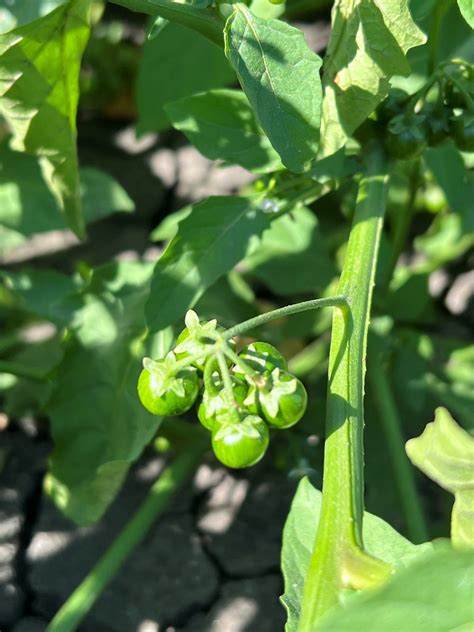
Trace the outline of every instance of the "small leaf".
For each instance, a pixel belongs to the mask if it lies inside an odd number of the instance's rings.
[[[408,50],[425,42],[426,38],[413,21],[409,12],[407,2],[398,0],[387,0],[383,2],[371,2],[367,0],[342,0],[335,4],[332,15],[332,26],[331,37],[324,64],[324,97],[322,111],[322,145],[320,151],[321,156],[331,155],[341,148],[348,138],[376,107],[387,94],[390,88],[389,79],[395,75],[406,75],[411,71],[405,56]]]
[[[391,581],[377,591],[368,591],[359,595],[348,601],[346,607],[338,608],[331,611],[318,622],[317,631],[330,632],[350,630],[354,632],[364,632],[375,629],[386,632],[434,632],[461,631],[468,632],[473,629],[474,621],[472,602],[474,591],[474,575],[472,571],[474,560],[472,553],[441,549],[429,554],[418,560],[411,566],[398,572]]]
[[[458,5],[461,13],[466,21],[470,27],[474,29],[474,5],[472,0],[458,0]]]
[[[262,19],[252,14],[244,4],[238,4],[226,23],[225,34],[226,54],[235,69],[241,85],[249,100],[258,121],[286,167],[297,174],[308,170],[318,148],[322,93],[319,72],[322,61],[307,45],[302,31],[276,19]]]
[[[159,131],[170,127],[170,121],[163,107],[167,103],[198,92],[227,85],[235,80],[235,76],[222,51],[199,34],[175,23],[169,23],[165,30],[161,31],[160,36],[145,42],[136,85],[136,97],[139,115],[137,129],[139,134],[151,131]]]
[[[158,331],[171,324],[195,303],[208,287],[229,271],[247,255],[253,236],[258,238],[269,225],[269,221],[265,214],[252,206],[250,201],[241,197],[211,197],[195,206],[190,214],[179,223],[177,233],[157,263],[154,272],[149,300],[146,309],[148,325],[151,331]]]
[[[430,478],[455,496],[455,501],[452,512],[451,535],[453,545],[459,548],[474,548],[474,439],[456,423],[445,408],[438,408],[435,413],[434,422],[428,424],[423,432],[419,437],[409,440],[406,445],[406,451],[411,461]]]
[[[76,141],[76,113],[79,93],[78,82],[81,58],[90,34],[90,0],[70,0],[44,17],[0,36],[0,110],[12,128],[14,136],[14,149],[39,156],[45,178],[66,217],[69,226],[79,236],[84,235],[84,221],[82,217]]]
[[[166,105],[165,109],[174,127],[183,132],[194,146],[204,155],[212,160],[221,160],[228,164],[238,164],[247,169],[256,173],[265,173],[282,168],[279,157],[258,125],[246,96],[239,90],[214,90],[184,98]]]
[[[282,567],[285,583],[285,593],[281,599],[285,606],[288,614],[286,632],[296,632],[300,613],[304,584],[314,543],[319,520],[322,495],[320,491],[313,487],[308,479],[304,478],[300,482],[283,532]],[[432,544],[414,545],[402,536],[383,520],[365,511],[363,532],[366,551],[375,557],[391,564],[396,568],[408,566],[412,561],[432,548]],[[346,628],[333,628],[337,630]]]

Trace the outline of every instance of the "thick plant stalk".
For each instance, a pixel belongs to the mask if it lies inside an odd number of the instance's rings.
[[[47,632],[73,632],[82,621],[108,584],[128,557],[145,536],[153,523],[166,507],[172,496],[194,470],[201,458],[203,451],[202,443],[198,441],[192,446],[186,446],[184,450],[163,472],[151,488],[149,494],[135,514],[89,574],[68,599],[55,616],[47,628]]]
[[[363,402],[367,335],[373,286],[386,200],[388,179],[386,162],[382,152],[375,148],[368,154],[366,175],[361,179],[351,233],[337,293],[346,296],[347,306],[334,310],[329,365],[326,432],[322,506],[320,520],[305,586],[298,632],[309,632],[314,629],[315,621],[338,602],[339,593],[343,587],[361,588],[373,584],[387,576],[389,569],[386,564],[369,556],[363,549],[362,530],[364,481],[363,476]]]

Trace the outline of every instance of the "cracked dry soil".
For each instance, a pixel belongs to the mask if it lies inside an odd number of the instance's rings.
[[[282,529],[294,490],[294,483],[262,467],[244,475],[227,472],[210,460],[201,464],[194,475],[172,502],[103,593],[80,628],[82,632],[273,632],[284,629],[284,612],[278,598],[282,591],[279,561]],[[100,522],[92,527],[79,528],[62,516],[41,490],[49,446],[47,441],[29,437],[18,429],[2,432],[1,439],[5,462],[0,477],[0,631],[5,632],[43,632],[52,617],[106,549],[140,503],[163,466],[165,460],[151,451],[147,452],[132,470],[121,493]]]

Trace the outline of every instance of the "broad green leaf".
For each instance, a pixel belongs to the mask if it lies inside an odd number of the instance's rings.
[[[81,58],[90,33],[89,17],[91,0],[70,0],[44,17],[0,36],[0,110],[12,128],[14,149],[39,156],[46,182],[57,199],[71,229],[81,237],[84,233],[84,222],[81,211],[80,190],[76,142],[76,112],[79,93],[78,82]]]
[[[408,9],[407,2],[398,0],[387,0],[383,2],[372,2],[368,0],[340,0],[333,7],[331,37],[324,65],[324,97],[322,111],[322,142],[320,152],[322,156],[330,155],[342,147],[348,138],[386,96],[390,88],[389,80],[394,75],[407,75],[411,71],[405,55],[407,51],[424,43],[427,39],[413,21]]]
[[[225,32],[226,54],[235,69],[241,85],[248,98],[257,119],[283,163],[289,170],[298,173],[308,170],[319,145],[319,132],[321,112],[321,84],[319,74],[321,59],[309,49],[301,31],[281,21],[273,19],[263,19],[256,16],[243,4],[238,4],[226,23]]]
[[[474,431],[474,421],[472,413],[474,405],[474,345],[467,345],[465,340],[457,340],[434,334],[428,335],[407,328],[397,330],[391,354],[392,382],[401,417],[410,421],[410,434],[421,433],[425,425],[422,421],[432,414],[433,409],[441,404],[453,411],[465,429],[470,432]]]
[[[108,265],[95,270],[87,283],[56,272],[38,270],[27,272],[2,274],[6,287],[18,301],[18,307],[39,318],[49,320],[61,328],[67,327],[69,332],[62,349],[64,354],[51,382],[52,392],[45,409],[49,417],[54,446],[45,487],[64,513],[81,525],[97,520],[117,493],[129,467],[152,437],[161,420],[150,415],[138,402],[136,386],[143,355],[163,356],[168,350],[171,339],[169,330],[145,339],[144,305],[149,292],[149,284],[153,266],[149,263],[123,262]]]
[[[174,238],[178,230],[179,223],[189,215],[193,209],[193,205],[188,205],[166,216],[152,232],[150,238],[154,241],[169,241]]]
[[[288,618],[285,632],[296,632],[299,618],[304,584],[315,539],[320,514],[322,495],[305,477],[300,483],[284,528],[282,554],[282,567],[285,583],[285,592],[281,599],[287,610]],[[363,531],[365,547],[372,555],[393,565],[395,569],[407,567],[418,557],[433,549],[431,544],[413,545],[384,521],[365,511]],[[341,631],[346,628],[333,628]]]
[[[0,229],[9,229],[17,235],[17,240],[10,245],[16,246],[33,234],[66,227],[66,223],[55,198],[49,190],[43,178],[36,158],[17,152],[12,152],[5,143],[0,148]],[[103,218],[114,212],[131,212],[134,208],[134,204],[122,187],[110,176],[98,170],[85,168],[80,171],[80,191],[85,222],[88,224]],[[0,256],[9,251],[9,243],[2,241],[0,247]]]
[[[68,0],[0,0],[0,33],[6,32],[14,28],[33,21],[48,14],[61,4]]]
[[[88,287],[68,301],[74,307],[69,339],[66,343],[64,358],[55,376],[53,393],[46,407],[54,445],[45,487],[60,509],[78,524],[88,524],[99,518],[117,493],[130,466],[156,432],[161,420],[150,415],[141,405],[137,396],[136,385],[141,366],[141,359],[148,351],[144,336],[145,331],[144,306],[149,289],[149,280],[152,270],[152,265],[133,262],[106,265],[95,271]]]
[[[249,200],[241,197],[212,197],[192,207],[192,212],[178,224],[178,231],[155,266],[149,299],[146,307],[147,321],[150,331],[158,331],[173,323],[200,298],[204,291],[230,270],[245,257],[251,247],[269,225],[269,219],[261,210],[253,207]]]
[[[414,240],[415,250],[420,253],[425,257],[425,261],[420,265],[424,270],[426,275],[443,265],[459,258],[474,245],[474,227],[469,231],[465,225],[472,222],[472,213],[466,213],[464,217],[460,214],[452,213],[445,214],[444,213],[436,216],[432,224],[428,230]],[[462,188],[461,181],[458,188]]]
[[[463,18],[455,2],[450,2],[441,6],[438,0],[410,0],[409,5],[412,16],[419,28],[425,33],[429,34],[433,25],[434,11],[445,9],[440,22],[437,38],[430,38],[425,46],[417,47],[408,51],[407,58],[412,69],[412,74],[407,77],[396,76],[392,82],[392,86],[400,87],[411,93],[422,87],[432,72],[432,68],[436,68],[440,62],[450,59],[460,58],[470,63],[474,62],[474,40],[471,29]]]
[[[473,211],[474,188],[474,174],[467,169],[461,155],[452,142],[433,148],[427,149],[423,156],[426,164],[434,176],[445,195],[450,208],[461,216],[464,233],[474,232],[474,215]]]
[[[471,28],[474,28],[474,4],[472,0],[458,0],[458,5],[462,15]]]
[[[385,299],[384,304],[387,314],[396,319],[408,323],[433,323],[435,319],[435,306],[433,298],[430,294],[428,285],[429,281],[429,272],[425,270],[417,270],[409,266],[400,266],[396,268],[390,284],[390,290]]]
[[[213,160],[220,160],[228,164],[238,164],[250,171],[261,173],[273,171],[282,167],[279,157],[257,123],[245,94],[236,90],[214,90],[184,98],[166,105],[165,110],[175,128],[183,132],[194,146],[204,155]]]
[[[67,299],[76,296],[83,284],[79,278],[69,276],[53,270],[34,269],[17,272],[2,271],[0,275],[0,279],[5,288],[12,293],[16,301],[15,307],[27,313],[51,322],[60,327],[66,326],[70,323],[76,303]]]
[[[143,48],[143,55],[140,65],[137,79],[136,96],[139,117],[137,127],[138,134],[150,131],[159,131],[170,127],[170,122],[163,106],[167,103],[209,89],[222,87],[232,82],[235,76],[222,51],[196,32],[171,22],[160,36],[146,42]]]
[[[451,631],[468,632],[474,629],[474,612],[473,608],[474,578],[473,568],[474,557],[472,553],[441,549],[423,557],[408,568],[399,572],[380,590],[363,593],[347,603],[347,607],[334,609],[319,621],[315,629],[319,632],[333,632],[338,631],[365,632],[375,629],[386,632],[444,632]]]
[[[451,532],[451,538],[454,546],[458,548],[474,548],[474,438],[461,428],[454,420],[445,408],[438,408],[435,413],[435,418],[433,422],[428,424],[423,432],[419,437],[409,440],[406,445],[406,451],[411,461],[430,478],[455,496],[455,500],[452,513]]]
[[[2,411],[12,418],[19,418],[31,414],[37,415],[44,405],[51,393],[52,385],[51,380],[35,380],[17,377],[10,374],[0,374],[0,388],[2,400]],[[27,344],[16,352],[8,355],[8,360],[19,364],[35,371],[42,375],[47,375],[59,364],[63,356],[62,339],[62,334],[57,333],[45,340]]]
[[[336,274],[336,269],[328,254],[324,240],[320,232],[317,219],[313,213],[306,208],[297,208],[290,214],[286,214],[272,222],[270,229],[266,231],[258,248],[246,258],[245,264],[257,278],[262,279],[273,292],[284,295],[315,291],[324,289]]]
[[[326,182],[345,177],[354,175],[361,170],[361,166],[355,155],[346,155],[345,149],[342,148],[330,156],[316,161],[314,165],[308,173],[313,179],[319,182]]]

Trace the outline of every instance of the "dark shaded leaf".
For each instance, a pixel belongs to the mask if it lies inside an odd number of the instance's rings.
[[[163,106],[167,103],[192,94],[213,88],[218,88],[231,83],[235,76],[222,51],[199,34],[175,23],[170,23],[160,34],[160,36],[146,42],[143,48],[143,56],[140,64],[136,89],[136,96],[139,114],[137,129],[139,133],[164,130],[171,125]]]

